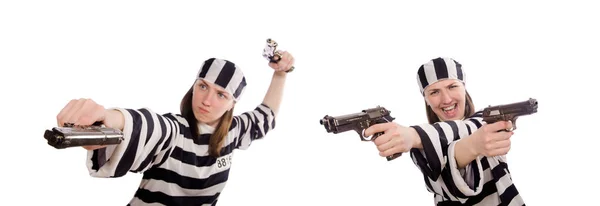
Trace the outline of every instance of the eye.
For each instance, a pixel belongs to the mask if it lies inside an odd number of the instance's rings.
[[[227,99],[227,97],[224,93],[220,92],[219,91],[218,96],[219,98],[223,99]]]
[[[459,86],[452,84],[454,85],[450,85],[449,88],[455,88]]]
[[[204,90],[207,89],[207,85],[202,83],[198,85],[200,86],[199,87]]]
[[[435,91],[431,91],[429,94],[429,95],[433,95],[438,93],[438,92],[436,89]]]

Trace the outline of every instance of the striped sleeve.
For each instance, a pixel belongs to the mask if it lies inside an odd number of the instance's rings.
[[[232,123],[232,127],[235,127],[236,137],[235,141],[237,142],[236,149],[247,149],[250,145],[252,141],[263,138],[268,132],[275,128],[275,115],[271,108],[264,104],[261,104],[254,109],[254,110],[243,113],[233,117],[234,121]]]
[[[458,169],[454,154],[454,147],[457,142],[473,133],[484,124],[481,110],[470,117],[464,120],[459,120],[439,122],[432,124],[424,124],[412,126],[417,132],[421,139],[423,149],[412,149],[410,153],[414,163],[421,171],[427,181],[428,190],[439,194],[449,199],[460,200],[469,196],[477,195],[481,190],[483,173],[480,158],[478,158],[474,161],[465,169]],[[439,185],[438,179],[441,177],[445,185]]]
[[[138,109],[112,108],[121,112],[124,117],[124,141],[117,145],[112,145],[104,148],[88,151],[86,165],[91,176],[96,177],[119,177],[123,176],[128,172],[143,172],[155,165],[162,163],[167,157],[177,135],[180,131],[181,123],[188,124],[185,120],[179,116],[170,114],[159,115],[146,108]]]

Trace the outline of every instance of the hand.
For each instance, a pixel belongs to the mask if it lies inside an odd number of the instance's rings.
[[[277,72],[286,72],[292,68],[294,64],[294,59],[292,55],[289,52],[285,51],[277,51],[281,54],[281,58],[278,62],[278,63],[269,62],[269,66],[275,70]],[[277,58],[277,55],[274,57]]]
[[[65,123],[72,123],[78,126],[88,126],[98,121],[104,121],[106,116],[106,111],[104,107],[96,103],[90,99],[73,99],[61,110],[57,116],[57,123],[59,127],[63,127]],[[107,146],[81,146],[88,150],[93,150]]]
[[[489,157],[494,156],[503,155],[507,154],[510,149],[510,137],[515,133],[511,131],[509,132],[499,130],[509,129],[512,128],[512,123],[509,121],[499,121],[492,124],[488,124],[484,125],[472,134],[471,143],[471,149],[475,154]]]
[[[374,142],[380,152],[379,155],[383,157],[386,157],[394,154],[407,152],[414,147],[414,146],[418,141],[419,136],[413,128],[409,127],[405,127],[393,122],[386,123],[376,124],[366,129],[364,133],[365,136],[370,136],[376,133],[381,132],[385,133],[375,139]]]

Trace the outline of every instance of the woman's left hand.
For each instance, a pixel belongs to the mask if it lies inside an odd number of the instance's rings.
[[[269,62],[269,66],[275,70],[277,72],[286,72],[292,68],[294,64],[294,58],[289,52],[285,51],[277,51],[281,54],[281,58],[278,62],[278,63]]]

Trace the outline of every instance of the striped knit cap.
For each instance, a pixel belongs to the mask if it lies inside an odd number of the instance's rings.
[[[448,79],[455,79],[460,80],[464,85],[465,81],[465,74],[462,69],[462,65],[458,62],[451,58],[445,58],[440,57],[433,59],[426,63],[421,65],[417,73],[417,78],[421,94],[424,95],[424,91],[426,87],[441,80]]]
[[[235,102],[238,102],[243,92],[246,85],[246,80],[244,75],[241,69],[237,67],[234,63],[227,60],[215,58],[212,58],[205,60],[200,69],[197,76],[197,80],[204,79],[204,80],[215,84],[221,86],[225,90],[233,97]]]

